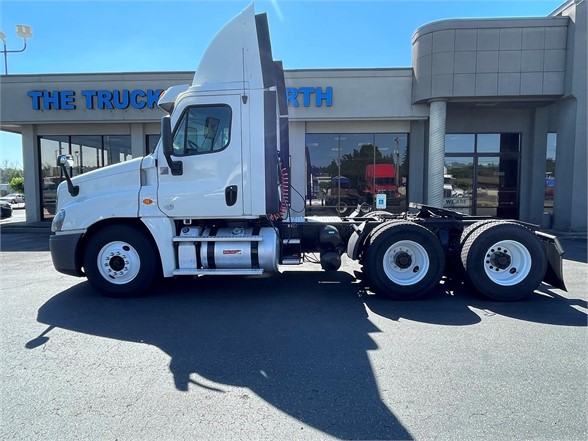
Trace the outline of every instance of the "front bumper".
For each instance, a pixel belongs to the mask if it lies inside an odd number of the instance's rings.
[[[79,277],[84,275],[81,269],[81,263],[79,262],[77,250],[79,242],[83,234],[81,233],[76,233],[74,234],[62,234],[58,235],[54,234],[50,236],[49,242],[51,255],[54,267],[57,271],[65,274]]]

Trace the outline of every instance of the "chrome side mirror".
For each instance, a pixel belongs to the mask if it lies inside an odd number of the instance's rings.
[[[65,177],[66,181],[67,181],[68,191],[73,198],[79,194],[79,185],[73,185],[67,169],[74,166],[74,161],[72,155],[60,155],[57,159],[57,166],[61,168]]]
[[[60,167],[73,167],[74,165],[74,161],[72,156],[70,155],[64,155],[66,154],[58,156],[57,161],[57,166]]]

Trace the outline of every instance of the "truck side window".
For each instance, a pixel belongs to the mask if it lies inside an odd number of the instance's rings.
[[[190,107],[185,110],[175,132],[173,140],[174,152],[174,156],[185,156],[213,152],[222,150],[227,147],[230,141],[230,127],[232,114],[231,109],[228,105],[206,105]]]

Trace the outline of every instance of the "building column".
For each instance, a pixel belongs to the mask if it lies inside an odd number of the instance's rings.
[[[141,123],[133,123],[130,125],[131,131],[131,153],[133,158],[140,158],[146,155],[146,138],[144,129],[144,125]]]
[[[429,139],[427,177],[427,187],[426,204],[432,206],[441,208],[443,206],[444,186],[444,166],[445,144],[446,116],[446,101],[440,100],[430,102]]]
[[[42,220],[41,211],[41,201],[42,195],[40,191],[41,186],[40,181],[40,167],[39,152],[37,146],[36,126],[32,125],[23,125],[21,128],[23,160],[24,182],[24,187],[26,199],[25,209],[26,217],[26,222],[38,222]]]
[[[565,97],[558,104],[557,147],[554,195],[553,228],[560,231],[578,231],[585,232],[587,228],[587,215],[588,211],[586,194],[587,182],[586,166],[587,160],[587,144],[585,120],[586,116],[585,106],[580,105],[575,97]]]
[[[519,197],[519,219],[528,222],[540,225],[543,221],[543,215],[545,200],[545,171],[547,144],[547,138],[549,126],[549,110],[547,107],[537,108],[534,112],[532,134],[531,142],[522,146],[520,158]]]

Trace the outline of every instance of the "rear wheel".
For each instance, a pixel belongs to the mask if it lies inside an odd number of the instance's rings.
[[[409,300],[421,297],[437,285],[443,274],[445,263],[445,256],[442,248],[436,236],[428,229],[412,222],[392,222],[374,230],[371,234],[364,257],[364,269],[369,285],[377,294],[399,300]]]
[[[540,241],[531,230],[519,224],[508,222],[491,222],[478,228],[464,241],[461,253],[461,260],[469,281],[481,294],[494,300],[511,301],[522,299],[534,291],[542,281],[547,268],[547,259],[545,251]]]
[[[487,219],[489,220],[484,220],[476,222],[470,225],[464,229],[461,235],[460,240],[460,253],[463,245],[468,238],[478,229],[483,226],[491,223],[504,222],[502,221],[498,221],[495,219]]]
[[[93,235],[88,241],[84,254],[84,269],[90,284],[104,295],[112,297],[136,297],[146,295],[160,273],[159,263],[150,240],[137,229],[127,225],[105,227]]]
[[[338,215],[340,216],[344,216],[348,214],[351,211],[349,201],[342,199],[335,203],[335,209]]]

